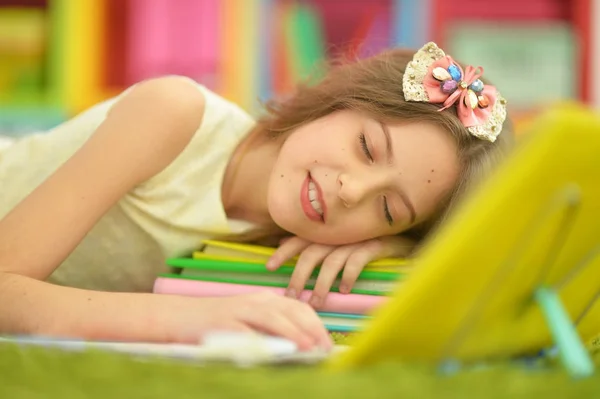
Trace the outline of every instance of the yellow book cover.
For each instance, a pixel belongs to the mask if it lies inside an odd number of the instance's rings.
[[[205,245],[202,251],[197,251],[193,253],[193,257],[197,259],[210,259],[236,262],[234,261],[265,263],[271,255],[275,252],[276,248],[247,244],[220,241],[216,240],[206,240],[202,242]],[[410,270],[409,260],[398,258],[384,258],[369,263],[365,268],[365,270],[381,271],[386,272],[396,272],[402,270]],[[296,257],[284,264],[294,266],[298,257]]]
[[[64,98],[68,112],[72,114],[78,113],[100,101],[105,99],[105,94],[102,87],[102,79],[104,64],[104,57],[109,55],[103,54],[104,29],[107,25],[105,0],[87,1],[77,1],[57,0],[54,5],[61,13],[59,20],[61,24],[60,28],[62,53],[62,68],[60,72],[63,76],[59,78],[64,86]]]
[[[437,362],[448,360],[466,361],[534,354],[552,344],[552,335],[540,307],[534,297],[537,288],[550,287],[560,296],[563,306],[584,342],[600,333],[600,238],[600,117],[588,109],[568,104],[551,109],[535,123],[535,131],[522,137],[518,149],[488,180],[472,193],[432,240],[426,243],[419,258],[413,261],[414,270],[387,303],[378,309],[365,332],[356,336],[351,349],[329,359],[328,367],[338,370],[390,360]]]

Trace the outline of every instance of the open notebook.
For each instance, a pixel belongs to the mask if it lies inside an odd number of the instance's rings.
[[[365,331],[358,336],[349,350],[330,359],[329,367],[342,369],[394,359],[431,362],[483,360],[533,354],[554,345],[560,346],[563,356],[579,357],[578,365],[586,362],[581,343],[600,333],[600,177],[600,116],[576,105],[566,104],[551,110],[537,121],[534,132],[524,138],[517,150],[487,181],[468,197],[413,263],[413,271],[386,304],[377,309]],[[589,371],[589,360],[583,368]]]

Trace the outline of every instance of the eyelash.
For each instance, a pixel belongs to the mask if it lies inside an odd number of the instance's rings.
[[[374,161],[371,153],[369,149],[367,144],[365,135],[362,132],[359,136],[360,145],[362,150],[370,162]],[[383,196],[383,204],[384,214],[387,221],[389,225],[392,225],[394,221],[389,209],[387,202],[387,198]]]
[[[391,226],[392,225],[394,221],[392,216],[389,210],[388,203],[387,204],[387,199],[384,195],[383,200],[384,213],[389,225]]]
[[[372,162],[374,161],[371,153],[369,149],[367,144],[365,135],[362,132],[359,136],[359,140],[362,150],[365,154],[369,161]]]

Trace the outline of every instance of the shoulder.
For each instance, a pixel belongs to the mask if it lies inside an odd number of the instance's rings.
[[[123,93],[113,107],[133,108],[142,110],[147,113],[156,110],[172,124],[178,124],[172,128],[184,125],[189,133],[189,127],[194,128],[194,135],[238,137],[245,134],[255,123],[254,119],[238,105],[221,96],[194,80],[183,76],[172,75],[147,80],[134,85]],[[109,114],[116,112],[112,108]]]
[[[121,205],[127,214],[131,218],[160,243],[167,254],[180,253],[183,247],[187,251],[194,248],[199,240],[206,237],[207,232],[216,233],[230,230],[226,214],[222,207],[221,194],[222,179],[232,154],[239,143],[249,132],[255,123],[252,117],[238,105],[212,91],[204,86],[186,78],[183,83],[176,77],[177,84],[184,83],[183,92],[187,92],[190,86],[202,94],[203,115],[200,123],[187,145],[166,168],[137,186],[121,200]],[[164,90],[171,90],[169,83]]]
[[[198,89],[197,84],[189,78],[178,76],[166,76],[142,81],[123,92],[108,111],[107,118],[136,119],[151,119],[165,121],[165,125],[175,125],[170,127],[179,128],[183,131],[194,131],[200,123],[204,112],[206,100],[202,91]],[[152,129],[160,134],[164,129]]]
[[[255,124],[255,119],[245,110],[237,104],[226,98],[212,91],[206,87],[198,84],[197,87],[203,93],[204,99],[204,118],[202,124],[202,133],[212,136],[216,136],[222,138],[233,138],[238,139],[246,134]]]
[[[204,96],[201,90],[198,90],[198,83],[188,77],[173,75],[144,80],[126,89],[122,95],[124,97],[128,95],[149,96],[148,98],[154,101],[162,101],[164,105],[171,107],[189,107],[204,105]]]
[[[157,175],[144,183],[145,188],[153,188],[160,187],[162,191],[165,185],[175,181],[180,181],[183,175],[194,176],[196,182],[201,180],[200,176],[210,169],[212,173],[221,173],[216,168],[227,162],[231,154],[240,142],[249,132],[255,124],[254,119],[239,106],[214,92],[190,78],[178,76],[168,76],[141,82],[122,94],[122,98],[116,103],[110,114],[119,114],[121,108],[137,114],[137,119],[130,121],[129,125],[137,127],[152,126],[153,131],[145,139],[153,141],[167,153],[172,149],[177,152],[168,166]],[[141,118],[153,118],[153,123],[140,123]],[[165,129],[157,130],[155,125],[164,125]],[[135,134],[148,134],[141,131]]]

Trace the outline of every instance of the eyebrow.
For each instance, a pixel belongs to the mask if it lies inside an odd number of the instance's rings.
[[[388,126],[382,121],[378,121],[383,131],[386,143],[386,154],[388,163],[391,164],[393,160],[394,156],[393,151],[392,141]],[[410,223],[413,224],[416,219],[416,212],[414,206],[409,199],[405,193],[401,188],[398,192],[401,199],[410,213]]]

